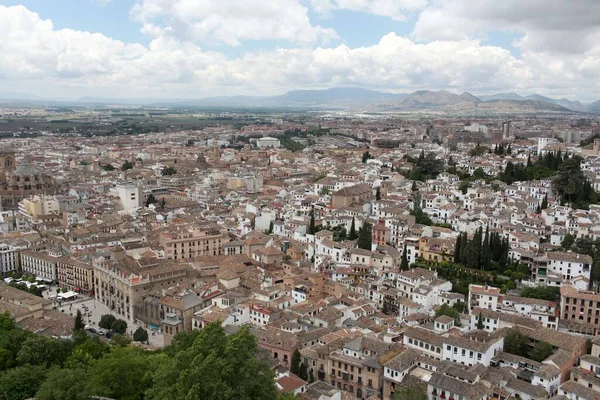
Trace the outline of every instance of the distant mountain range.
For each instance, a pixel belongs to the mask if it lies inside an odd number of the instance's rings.
[[[466,92],[459,95],[444,90],[438,91],[421,90],[408,94],[394,94],[359,88],[332,88],[324,90],[299,90],[291,91],[279,96],[226,96],[197,99],[171,99],[149,98],[116,99],[97,97],[83,97],[76,100],[57,102],[69,104],[80,103],[89,104],[190,106],[200,107],[283,108],[358,110],[378,112],[409,111],[482,112],[486,113],[503,112],[566,112],[570,111],[600,113],[600,101],[588,104],[563,98],[555,99],[536,94],[524,96],[514,93],[504,93],[476,96]],[[42,102],[49,103],[54,101],[23,93],[0,93],[0,102]]]

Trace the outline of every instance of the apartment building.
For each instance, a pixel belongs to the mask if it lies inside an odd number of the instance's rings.
[[[468,308],[469,312],[476,307],[492,310],[494,311],[498,309],[499,300],[500,294],[500,289],[495,287],[489,286],[484,286],[471,284],[469,285],[468,304]]]
[[[392,344],[384,342],[376,338],[364,337],[359,337],[348,342],[340,349],[333,352],[329,355],[328,368],[330,383],[337,388],[348,392],[358,398],[368,398],[379,393],[383,386],[383,365],[380,361],[380,358],[392,350]]]
[[[594,335],[600,333],[600,294],[586,290],[579,290],[570,285],[566,284],[561,287],[561,327],[565,327],[568,331]]]
[[[62,255],[60,251],[56,249],[45,252],[42,252],[27,250],[21,252],[21,271],[26,274],[32,275],[41,278],[48,279],[54,281],[58,281],[58,275],[57,271],[59,259]]]
[[[588,280],[590,279],[591,267],[593,261],[591,257],[587,255],[570,252],[549,252],[545,254],[548,261],[547,268],[547,273],[561,276],[563,281],[569,281],[578,277],[582,277]]]
[[[110,259],[101,259],[94,262],[94,275],[95,295],[96,299],[127,319],[132,321],[137,318],[144,298],[154,291],[169,288],[183,283],[190,268],[188,264],[173,263],[153,257],[143,257],[136,259],[130,256],[126,256],[124,248],[111,248]]]
[[[57,274],[59,286],[64,289],[77,292],[89,296],[93,295],[94,291],[93,279],[94,275],[94,271],[93,266],[89,263],[84,262],[77,259],[68,256],[59,258],[57,265]]]
[[[209,223],[201,224],[189,224],[179,225],[160,234],[160,243],[165,253],[165,258],[170,259],[189,259],[208,256],[222,255],[224,246],[229,240],[225,231],[215,224]]]

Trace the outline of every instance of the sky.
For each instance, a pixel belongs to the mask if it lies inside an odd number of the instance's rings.
[[[360,87],[394,93],[443,89],[456,93],[467,91],[476,95],[511,92],[527,95],[532,93],[587,102],[600,100],[600,0],[188,0],[0,0],[0,93],[27,93],[47,98],[75,99],[84,96],[119,98],[196,98],[231,95],[276,95],[297,89],[322,89],[334,87]]]

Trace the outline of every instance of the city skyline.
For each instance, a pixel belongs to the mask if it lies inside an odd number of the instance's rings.
[[[598,100],[600,69],[600,4],[592,1],[510,1],[499,4],[485,0],[475,6],[464,0],[443,1],[411,0],[284,0],[275,2],[239,1],[142,0],[136,1],[85,0],[74,4],[66,1],[6,0],[0,6],[0,23],[7,28],[0,31],[0,84],[3,92],[28,93],[45,98],[74,99],[85,96],[120,98],[198,98],[227,95],[278,95],[291,90],[339,87],[357,87],[393,93],[409,93],[419,89],[446,90],[456,93],[467,91],[476,95],[510,92],[526,95],[535,93],[551,97],[593,102]]]

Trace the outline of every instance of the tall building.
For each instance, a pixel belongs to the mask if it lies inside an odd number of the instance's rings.
[[[13,272],[17,270],[19,266],[19,251],[26,247],[16,246],[12,244],[8,243],[0,243],[0,275],[5,275],[10,272]]]
[[[512,121],[506,121],[502,123],[502,129],[503,139],[509,139],[514,138],[514,125]]]
[[[193,224],[178,225],[160,234],[160,243],[165,253],[165,258],[170,259],[188,259],[200,257],[222,255],[224,245],[229,239],[225,231],[215,224],[211,223]]]
[[[132,183],[127,183],[123,184],[116,185],[116,190],[118,195],[120,199],[123,210],[129,212],[141,207],[142,207],[143,203],[143,196],[142,187]]]

